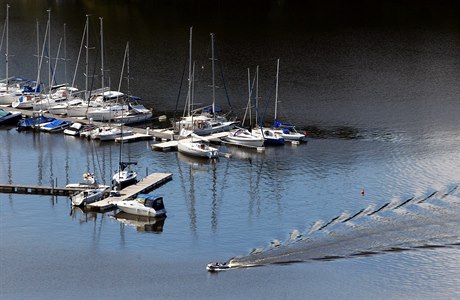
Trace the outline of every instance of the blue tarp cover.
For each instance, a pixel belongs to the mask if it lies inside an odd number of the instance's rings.
[[[29,127],[40,124],[48,122],[51,122],[55,120],[55,118],[49,117],[40,116],[38,117],[32,117],[21,120],[18,124],[18,127]]]

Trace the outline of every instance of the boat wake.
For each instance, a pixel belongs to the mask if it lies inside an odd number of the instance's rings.
[[[405,200],[393,200],[378,207],[370,206],[353,214],[343,213],[327,222],[317,221],[306,233],[295,229],[284,243],[277,240],[272,241],[268,247],[254,250],[247,255],[230,259],[228,263],[231,268],[235,268],[259,266],[270,264],[285,264],[289,263],[346,258],[399,251],[413,250],[422,248],[455,247],[460,247],[460,189],[457,184],[453,184],[442,191],[432,191],[420,196],[414,196]]]

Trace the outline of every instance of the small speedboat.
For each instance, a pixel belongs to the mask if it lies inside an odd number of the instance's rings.
[[[80,130],[82,129],[83,125],[82,123],[76,122],[69,127],[65,129],[63,133],[66,135],[75,136],[79,136],[80,134]]]
[[[214,263],[208,263],[206,269],[211,272],[218,271],[226,270],[230,269],[230,265],[225,262],[221,263],[217,262],[212,262]]]
[[[143,216],[148,216],[152,217],[161,216],[166,214],[166,210],[163,201],[163,197],[157,195],[151,194],[139,194],[136,199],[132,200],[125,200],[117,202],[117,207],[122,211],[131,214]]]

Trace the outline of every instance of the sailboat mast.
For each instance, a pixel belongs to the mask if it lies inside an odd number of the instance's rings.
[[[215,67],[214,48],[214,35],[215,34],[211,33],[211,45],[212,59],[211,57],[212,63],[212,100],[213,98],[212,105],[212,110],[214,120],[215,118]]]
[[[37,70],[40,66],[40,45],[39,28],[39,22],[37,19],[36,24],[37,41]],[[38,82],[37,83],[38,85]]]
[[[86,15],[86,51],[85,70],[85,100],[89,100],[88,97],[89,97],[88,88],[89,60],[88,58],[89,54],[89,44],[88,46],[89,40],[89,15]]]
[[[8,94],[9,78],[8,80],[9,74],[9,51],[9,46],[8,42],[9,38],[9,4],[7,4],[6,7],[6,46],[5,50],[6,68],[6,91]]]
[[[52,78],[51,55],[51,35],[50,16],[51,10],[49,9],[47,10],[48,14],[48,20],[47,24],[48,28],[48,73],[49,79],[48,77],[49,89],[49,94],[51,94],[52,81],[51,77]],[[48,100],[49,102],[49,99]]]
[[[258,97],[259,99],[258,93],[259,75],[259,67],[257,64],[256,71],[256,87],[255,104],[255,126],[257,127],[259,123],[258,116]],[[252,126],[251,127],[252,129]]]
[[[193,27],[190,27],[189,44],[189,69],[188,84],[187,107],[187,115],[190,116],[191,114],[191,108],[192,102],[191,104],[192,98],[191,100],[192,92],[191,90],[192,80],[192,41]]]
[[[63,30],[64,48],[64,76],[66,86],[68,84],[67,77],[67,52],[66,35],[66,23],[64,23],[63,26]]]
[[[101,81],[102,93],[103,91],[105,82],[104,81],[104,48],[103,29],[103,17],[99,17],[100,21],[100,27],[101,45]]]
[[[279,63],[280,59],[278,57],[277,62],[277,66],[276,81],[275,98],[275,107],[274,118],[276,121],[277,117],[277,109],[278,97],[278,93],[279,75]]]

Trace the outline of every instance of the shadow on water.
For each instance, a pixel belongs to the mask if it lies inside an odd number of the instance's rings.
[[[442,191],[430,191],[420,196],[414,196],[402,201],[394,200],[384,204],[379,207],[370,206],[353,214],[343,213],[327,222],[318,221],[307,231],[303,233],[298,230],[293,230],[287,241],[283,242],[276,240],[272,241],[268,247],[264,248],[253,249],[248,255],[233,258],[228,261],[231,267],[241,268],[277,264],[289,264],[298,262],[319,261],[325,261],[387,253],[421,249],[434,249],[450,247],[458,247],[460,243],[460,192],[457,184],[453,184]]]

